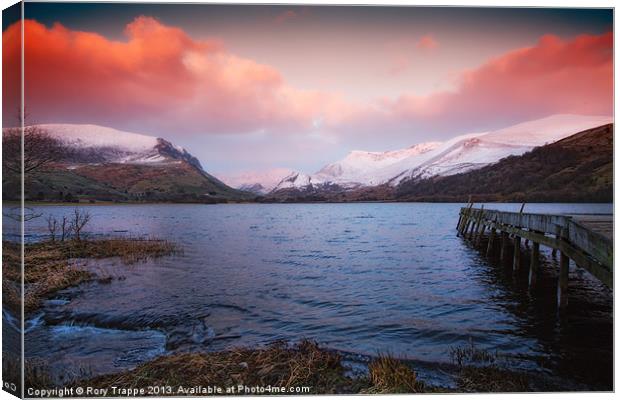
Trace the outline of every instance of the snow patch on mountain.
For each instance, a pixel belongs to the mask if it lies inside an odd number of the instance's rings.
[[[102,126],[82,124],[43,124],[38,126],[46,130],[49,134],[65,143],[74,147],[114,147],[122,149],[129,152],[143,152],[154,148],[157,144],[157,138],[150,136],[122,131]]]
[[[312,181],[322,183],[333,183],[345,186],[354,186],[358,185],[371,186],[379,184],[392,177],[401,170],[397,168],[395,171],[394,166],[399,164],[408,159],[414,159],[438,147],[442,143],[438,142],[429,142],[416,145],[406,149],[382,152],[353,151],[341,161],[326,166],[309,178]]]
[[[220,173],[216,174],[224,182],[230,186],[238,189],[258,194],[264,194],[269,192],[285,178],[291,174],[293,170],[286,168],[271,168],[271,169],[255,171],[247,171],[232,173]]]
[[[319,185],[325,182],[318,177],[313,178],[311,175],[304,174],[299,172],[294,172],[284,178],[274,189],[275,190],[295,188],[303,188],[312,185]]]
[[[72,150],[69,156],[70,162],[69,168],[75,168],[75,164],[125,163],[130,164],[152,164],[177,163],[185,161],[202,170],[200,162],[182,147],[175,145],[164,139],[136,133],[127,132],[101,126],[85,124],[42,124],[38,126]]]
[[[489,142],[497,142],[505,144],[512,144],[533,147],[541,146],[555,142],[573,134],[592,128],[613,122],[613,117],[605,116],[590,116],[570,114],[557,114],[540,119],[526,122],[490,132],[485,135],[484,139]]]
[[[447,176],[474,170],[496,162],[505,157],[522,155],[536,147],[555,142],[584,130],[613,122],[613,117],[571,115],[563,114],[550,116],[542,119],[521,123],[513,126],[485,133],[464,135],[451,139],[427,154],[427,158],[417,165],[403,170],[400,174],[393,177],[388,183],[395,185],[409,179],[422,179],[434,176]]]
[[[428,142],[409,147],[409,148],[392,151],[378,152],[362,151],[356,150],[351,152],[342,160],[324,167],[316,173],[311,175],[298,172],[293,172],[285,178],[276,186],[275,190],[307,187],[311,185],[317,186],[326,185],[337,185],[347,189],[351,189],[362,186],[371,186],[380,184],[385,182],[404,169],[401,167],[394,167],[406,160],[413,160],[431,151],[441,144],[440,142]]]

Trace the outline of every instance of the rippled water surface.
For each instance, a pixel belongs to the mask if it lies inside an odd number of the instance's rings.
[[[128,266],[115,259],[88,264],[95,271],[104,271],[118,277],[109,284],[91,283],[64,291],[47,303],[42,312],[33,316],[26,340],[26,356],[44,358],[67,374],[82,370],[99,373],[128,368],[168,350],[216,350],[238,346],[256,346],[278,339],[294,341],[307,336],[353,357],[388,352],[426,366],[421,373],[437,378],[432,366],[450,362],[450,348],[474,343],[477,347],[508,355],[514,367],[541,371],[590,388],[612,388],[612,293],[586,273],[571,266],[569,307],[565,315],[555,312],[557,264],[547,252],[537,291],[528,291],[525,278],[487,260],[454,233],[460,204],[370,204],[194,205],[134,205],[89,207],[92,218],[89,235],[155,236],[175,241],[184,249],[182,254]],[[540,205],[527,205],[526,211],[560,213],[611,213],[612,205]],[[38,240],[46,233],[44,217],[31,221],[28,240]],[[37,212],[59,216],[71,212],[72,206],[37,207]],[[502,204],[485,207],[518,210],[518,205]]]

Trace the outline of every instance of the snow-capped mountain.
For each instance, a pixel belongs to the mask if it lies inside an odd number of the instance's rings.
[[[465,173],[446,176],[435,176],[430,179],[409,179],[394,187],[384,185],[351,192],[329,193],[288,193],[288,198],[302,197],[311,195],[315,198],[323,197],[332,201],[379,200],[464,202],[469,199],[478,202],[613,202],[613,123],[586,129],[552,143],[540,146],[521,155],[508,157],[479,169],[475,169]]]
[[[430,142],[420,144],[401,150],[381,152],[353,151],[340,161],[327,165],[312,176],[297,172],[291,173],[278,184],[276,190],[287,188],[298,188],[310,185],[323,185],[327,184],[338,185],[344,188],[355,188],[361,186],[374,186],[385,182],[402,171],[401,163],[407,160],[412,160],[416,159],[440,146],[441,142]]]
[[[135,201],[217,202],[232,200],[240,200],[250,197],[245,193],[233,189],[205,171],[197,158],[181,147],[176,145],[165,139],[93,125],[59,124],[43,124],[37,126],[59,142],[65,150],[62,155],[62,159],[57,160],[45,170],[33,177],[27,188],[27,197],[42,201],[74,201],[78,200]]]
[[[200,162],[185,149],[175,145],[164,139],[140,134],[127,132],[105,127],[94,125],[62,124],[43,124],[38,126],[60,141],[69,149],[69,161],[80,163],[125,163],[129,164],[174,163],[185,161],[202,170]]]
[[[153,148],[157,143],[157,138],[141,134],[126,132],[102,126],[85,124],[42,124],[37,126],[48,132],[49,134],[67,144],[76,147],[82,147],[117,148],[132,152],[143,152]]]
[[[505,157],[521,155],[539,146],[552,143],[584,130],[613,122],[612,117],[571,115],[564,114],[550,116],[542,119],[526,122],[502,129],[481,134],[466,135],[460,136],[446,142],[428,155],[429,157],[416,166],[410,167],[389,181],[394,185],[409,179],[426,178],[433,176],[446,176],[477,169],[496,162]]]
[[[232,173],[225,173],[217,174],[226,184],[237,189],[261,195],[269,192],[275,188],[285,177],[289,175],[294,171],[288,168],[270,168],[270,169],[254,171],[247,171]]]
[[[309,175],[299,172],[292,173],[281,181],[274,190],[319,188],[323,186],[337,185],[345,189],[387,184],[394,186],[411,179],[427,178],[434,176],[447,176],[480,168],[512,155],[520,155],[538,146],[554,142],[584,130],[613,122],[612,117],[572,115],[562,114],[523,123],[494,131],[461,135],[442,143],[438,142],[422,143],[406,149],[386,152],[374,152],[354,151],[341,160],[326,166],[314,174]]]
[[[405,149],[393,151],[379,152],[353,151],[344,159],[339,162],[328,165],[324,167],[316,174],[321,180],[342,185],[353,185],[360,184],[366,186],[372,186],[383,183],[399,171],[399,165],[408,160],[412,160],[417,159],[439,147],[441,142],[428,142],[415,145]]]

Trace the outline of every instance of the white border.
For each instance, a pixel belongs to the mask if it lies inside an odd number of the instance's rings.
[[[262,0],[244,0],[235,2],[222,0],[196,1],[189,0],[181,1],[159,1],[135,0],[130,3],[194,3],[227,4],[235,3],[246,4],[290,4],[335,5],[366,5],[387,6],[391,5],[406,6],[458,6],[481,7],[547,7],[570,8],[615,8],[615,2],[608,0],[591,0],[587,1],[567,0],[523,0],[519,1],[509,0],[504,1],[482,0],[475,1],[459,0],[439,1],[419,0],[409,1],[405,0],[373,1],[337,0],[339,1],[321,0],[304,1],[294,0],[283,1],[279,0],[266,1]],[[614,397],[614,393],[549,393],[545,394],[457,394],[459,399],[468,400],[491,396],[502,399],[532,399],[537,398],[554,399],[559,398],[568,400],[579,399],[605,399]],[[616,367],[617,353],[615,346],[618,333],[614,322],[614,385],[619,381],[620,373]],[[380,398],[405,398],[422,396],[422,398],[454,396],[455,395],[388,395]],[[2,10],[17,2],[12,0],[0,0]],[[0,400],[14,399],[15,397],[4,391],[0,390]],[[614,44],[618,42],[618,34],[616,28],[616,17],[614,9]],[[619,162],[614,162],[614,177],[619,175],[620,167]],[[614,136],[614,160],[620,145]],[[619,185],[614,185],[614,198],[619,198],[620,190]],[[615,101],[615,95],[616,83],[614,79],[614,115],[616,115],[618,105]],[[614,248],[617,248],[620,241],[619,235],[614,234]],[[320,399],[336,399],[343,396],[323,395]],[[126,3],[131,1],[110,0],[112,1],[91,1],[93,2]],[[618,70],[614,52],[614,78],[617,74]],[[308,399],[316,398],[318,396],[295,396],[295,398]],[[618,301],[617,296],[614,296],[614,317]],[[78,0],[60,0],[64,2],[86,2]],[[618,205],[614,202],[614,215],[618,210]],[[614,286],[618,288],[618,276],[614,280]],[[619,264],[616,257],[614,261],[614,269]],[[364,396],[356,395],[347,398],[361,398]],[[264,400],[265,396],[255,397],[251,397]],[[614,219],[614,232],[616,232],[616,223]],[[2,83],[0,79],[0,92]],[[0,111],[2,104],[0,99]]]

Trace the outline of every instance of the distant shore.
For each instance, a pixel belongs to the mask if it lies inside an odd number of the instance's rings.
[[[131,202],[125,201],[121,202],[111,201],[56,202],[34,201],[25,201],[24,206],[124,206],[147,205],[226,205],[249,204],[384,204],[401,203],[424,204],[467,204],[468,198],[461,201],[443,201],[421,200],[417,201],[385,200],[334,201],[232,201],[213,203],[187,202],[167,202],[163,201],[143,202]],[[561,201],[527,201],[525,203],[540,204],[613,204],[611,201],[571,201],[563,200]],[[522,204],[524,201],[498,201],[479,199],[472,199],[474,203],[518,204]],[[3,201],[2,205],[13,205],[18,206],[22,203],[18,201]]]

